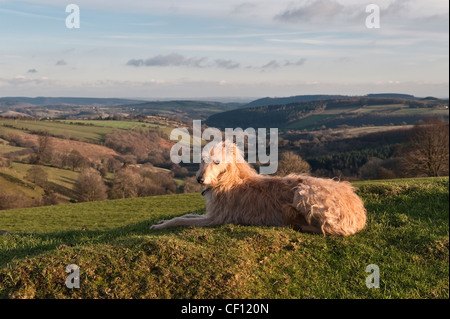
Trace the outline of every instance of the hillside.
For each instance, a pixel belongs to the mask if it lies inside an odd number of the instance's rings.
[[[35,165],[19,163],[13,163],[10,168],[0,168],[0,191],[17,195],[21,200],[26,202],[30,205],[32,201],[37,199],[45,194],[44,188],[33,183],[25,178],[28,171]],[[40,167],[47,173],[48,179],[46,188],[54,192],[62,203],[67,203],[75,197],[73,186],[79,174],[79,172],[52,167],[42,166]],[[26,205],[27,203],[21,203],[22,205]]]
[[[343,126],[351,127],[397,125],[407,125],[413,124],[419,120],[432,115],[448,118],[448,101],[440,100],[422,100],[398,98],[363,97],[344,98],[309,101],[244,108],[229,111],[212,115],[207,119],[206,124],[210,126],[223,128],[228,127],[240,127],[244,128],[251,127],[277,127],[284,130],[292,129],[301,130],[314,130],[326,128],[337,128]]]
[[[242,104],[236,103],[226,103],[218,102],[200,101],[178,100],[172,101],[154,101],[137,104],[127,105],[127,112],[134,114],[154,115],[155,114],[172,117],[176,117],[182,120],[205,119],[210,115],[238,108],[242,106]]]
[[[124,117],[138,115],[157,115],[169,117],[175,117],[180,120],[205,119],[209,116],[216,113],[234,109],[241,107],[244,103],[227,103],[211,101],[180,100],[166,101],[147,101],[127,99],[103,98],[80,98],[66,97],[62,98],[50,97],[37,97],[33,98],[25,97],[4,97],[0,99],[0,116],[9,117],[24,117],[29,116],[37,118],[77,118],[81,119],[94,118],[102,118],[115,116]]]
[[[283,97],[277,97],[275,98],[267,97],[255,100],[243,106],[245,108],[265,106],[274,105],[287,104],[299,102],[307,102],[316,101],[329,100],[343,98],[348,98],[348,96],[340,95],[297,95],[299,96]]]
[[[39,106],[68,105],[89,106],[99,105],[106,106],[113,106],[145,102],[141,100],[131,99],[103,98],[94,98],[62,97],[0,97],[0,106],[2,105],[10,107],[13,106],[32,106],[30,105]]]
[[[198,194],[188,194],[96,202],[27,209],[0,211],[0,229],[10,233],[0,237],[0,298],[269,298],[449,298],[449,182],[448,178],[377,181],[356,184],[368,210],[368,223],[366,229],[354,236],[342,238],[301,233],[285,228],[224,225],[210,228],[179,228],[160,231],[149,231],[148,227],[156,221],[191,212],[204,213],[204,199]],[[80,288],[70,290],[65,287],[66,267],[69,263],[80,266]],[[377,264],[380,270],[380,289],[368,289],[365,284],[368,274],[365,270],[369,264]]]
[[[138,121],[117,121],[111,120],[93,121],[0,119],[0,209],[36,206],[46,204],[79,200],[79,193],[73,189],[82,171],[89,167],[94,168],[107,186],[108,196],[115,199],[119,196],[147,196],[157,194],[183,192],[184,178],[190,174],[187,169],[177,166],[171,171],[173,164],[168,156],[173,142],[166,139],[172,128],[165,126],[179,124],[160,117],[145,117]],[[139,195],[136,190],[123,195],[113,192],[115,182],[119,183],[116,177],[125,174],[134,174],[134,182],[125,187],[140,187]],[[33,177],[27,176],[29,172]]]

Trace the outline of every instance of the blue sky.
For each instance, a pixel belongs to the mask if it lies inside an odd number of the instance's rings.
[[[354,95],[385,92],[407,93],[422,96],[449,97],[449,78],[448,33],[449,17],[448,2],[443,0],[384,0],[367,2],[352,0],[208,0],[172,0],[127,1],[83,0],[69,2],[53,0],[29,1],[16,1],[0,0],[0,96],[70,96],[152,98],[184,98],[285,96],[303,94],[345,94]],[[371,2],[380,6],[380,29],[367,29],[365,6]],[[69,29],[65,27],[66,7],[71,2],[80,7],[80,29]]]

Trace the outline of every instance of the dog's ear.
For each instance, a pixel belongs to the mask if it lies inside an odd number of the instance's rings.
[[[232,150],[235,145],[235,143],[232,143],[234,142],[228,139],[225,139],[222,143],[223,147],[227,150]]]
[[[222,157],[225,162],[229,163],[233,162],[234,152],[235,151],[234,146],[235,146],[234,143],[227,139],[226,139],[221,143],[222,145],[222,149],[223,153]]]

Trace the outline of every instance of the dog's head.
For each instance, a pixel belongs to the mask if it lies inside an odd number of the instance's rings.
[[[216,186],[226,175],[228,176],[236,173],[239,163],[244,163],[248,165],[245,161],[239,149],[234,143],[227,141],[221,142],[214,145],[206,145],[210,147],[205,147],[202,153],[202,161],[196,176],[198,182],[207,188]]]

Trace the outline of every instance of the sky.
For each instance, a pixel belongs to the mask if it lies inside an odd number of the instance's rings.
[[[101,0],[62,0],[19,1],[0,0],[0,96],[48,96],[138,98],[152,99],[165,98],[252,98],[316,94],[334,94],[357,95],[392,92],[426,96],[449,97],[449,4],[447,0],[306,0],[131,0],[123,1]],[[72,13],[65,10],[68,4],[76,4],[80,11],[80,28],[66,28],[66,18]],[[366,6],[373,3],[379,7],[379,28],[367,28],[366,21],[373,11],[366,12]]]

